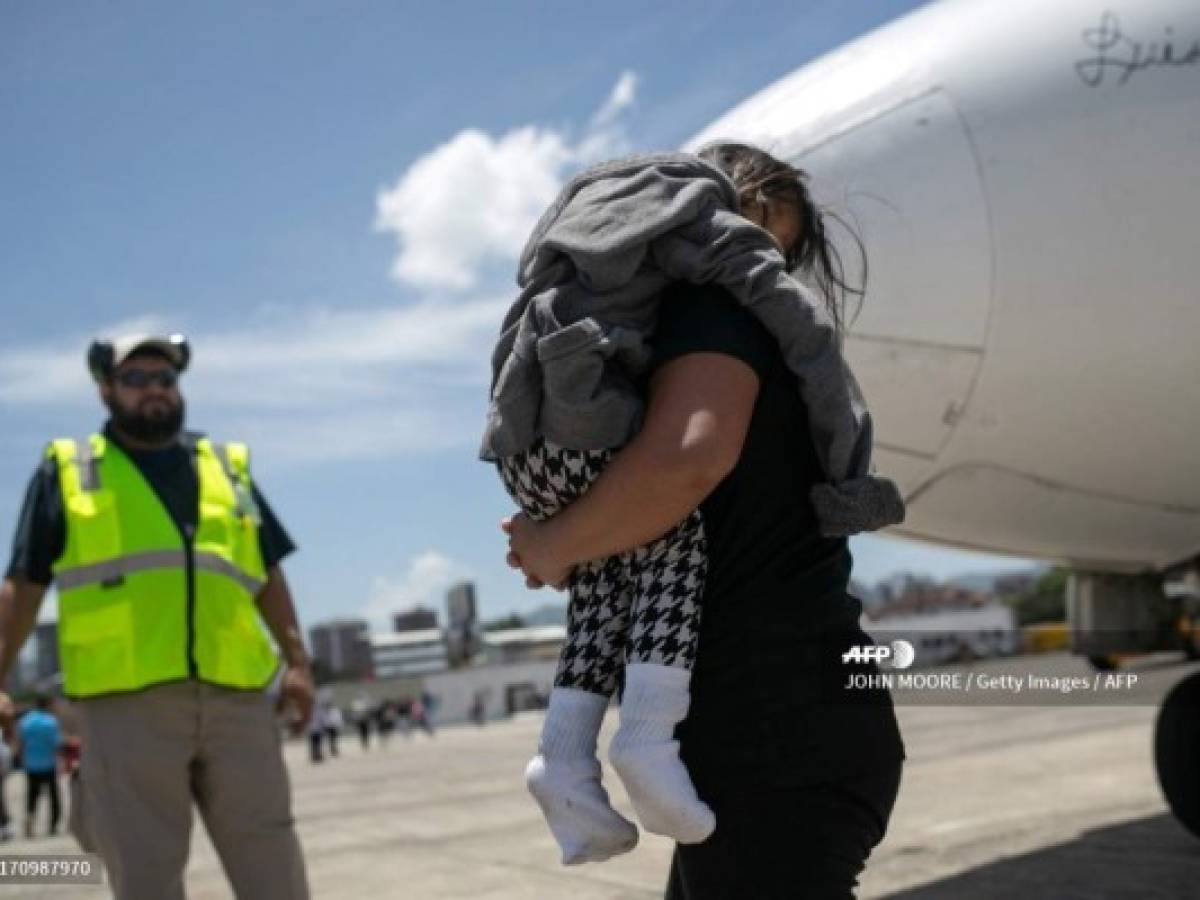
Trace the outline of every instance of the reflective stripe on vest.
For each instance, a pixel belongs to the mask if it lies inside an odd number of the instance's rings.
[[[92,584],[100,584],[108,586],[129,574],[152,569],[182,569],[186,563],[186,554],[181,550],[165,550],[130,554],[122,557],[65,571],[56,577],[56,583],[59,590],[68,590]],[[265,580],[250,576],[240,571],[235,565],[215,554],[196,552],[193,557],[193,563],[197,568],[223,575],[237,582],[247,591],[255,595],[264,587]]]
[[[192,677],[232,688],[262,688],[278,668],[278,660],[257,610],[256,597],[267,581],[258,541],[258,516],[246,511],[242,496],[251,496],[247,451],[239,444],[218,451],[208,440],[199,440],[194,451],[200,501],[195,529],[187,540],[135,465],[120,449],[97,434],[86,442],[54,441],[47,453],[57,461],[67,528],[66,547],[53,567],[59,594],[59,641],[65,693],[78,698],[139,689],[158,683]]]

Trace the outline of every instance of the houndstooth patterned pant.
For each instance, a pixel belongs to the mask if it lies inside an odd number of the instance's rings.
[[[616,555],[577,566],[569,580],[568,632],[555,679],[555,686],[581,689],[606,696],[613,694],[624,660],[655,663],[691,669],[695,660],[702,591],[707,567],[707,550],[701,513],[697,509],[671,531],[647,545]],[[580,451],[564,448],[539,438],[527,451],[499,460],[499,471],[507,490],[523,511],[535,520],[548,518],[583,494],[610,461],[613,451]]]

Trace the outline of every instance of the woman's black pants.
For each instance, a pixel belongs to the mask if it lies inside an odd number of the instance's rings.
[[[843,900],[853,898],[858,876],[874,846],[883,838],[899,787],[901,764],[897,762],[892,769],[823,784],[799,787],[746,786],[730,785],[715,791],[706,788],[701,794],[716,812],[717,830],[702,844],[676,846],[665,900]]]

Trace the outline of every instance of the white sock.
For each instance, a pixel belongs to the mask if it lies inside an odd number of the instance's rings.
[[[649,831],[667,836],[683,844],[701,843],[714,831],[717,822],[712,811],[698,796],[685,766],[679,757],[679,744],[674,738],[674,726],[686,716],[689,703],[690,670],[649,663],[632,663],[625,667],[626,683],[620,709],[620,725],[610,747],[610,760],[623,781],[642,824]]]
[[[539,805],[561,851],[563,865],[600,861],[633,849],[639,839],[636,827],[613,809],[600,780],[601,767],[596,755],[596,742],[608,701],[607,697],[577,689],[553,688],[539,744],[539,755],[529,762],[525,772],[526,784]]]

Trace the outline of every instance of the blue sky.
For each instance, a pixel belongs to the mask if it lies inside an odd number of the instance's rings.
[[[257,479],[302,549],[286,564],[303,621],[362,613],[381,623],[387,611],[420,602],[440,608],[445,585],[462,576],[477,580],[484,617],[535,608],[556,595],[527,592],[505,565],[498,521],[510,508],[493,470],[474,459],[485,404],[490,344],[513,291],[514,260],[533,221],[571,170],[625,150],[674,148],[740,100],[824,52],[919,5],[905,0],[835,0],[817,3],[380,3],[8,3],[0,7],[0,185],[0,298],[7,327],[0,331],[0,537],[7,545],[27,480],[48,438],[88,433],[102,418],[82,357],[91,336],[144,328],[186,332],[194,343],[194,367],[184,382],[191,426],[253,443]],[[899,569],[946,575],[1014,567],[1010,559],[938,550],[888,538],[854,538],[855,576],[869,583]]]

